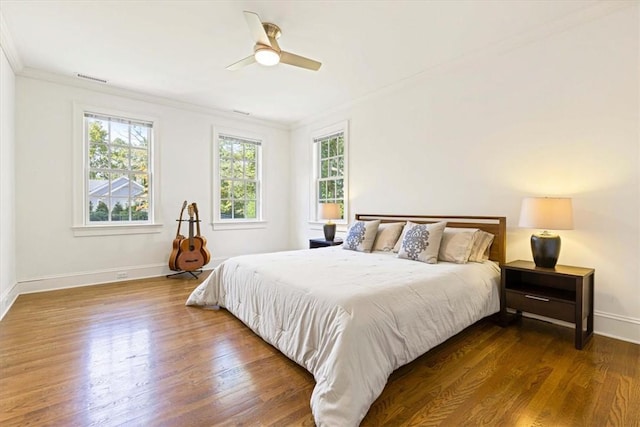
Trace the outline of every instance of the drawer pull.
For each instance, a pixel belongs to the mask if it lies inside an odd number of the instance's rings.
[[[540,301],[548,302],[551,301],[547,298],[540,297],[532,295],[525,295],[525,299],[526,298],[532,299]]]

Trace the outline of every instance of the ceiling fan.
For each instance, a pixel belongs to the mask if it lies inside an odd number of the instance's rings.
[[[266,66],[270,66],[282,63],[316,71],[323,65],[320,62],[281,50],[277,41],[281,34],[280,28],[276,25],[271,23],[261,22],[260,17],[254,12],[244,11],[245,18],[252,36],[255,41],[254,54],[228,66],[226,70],[236,70],[243,67],[257,62]]]

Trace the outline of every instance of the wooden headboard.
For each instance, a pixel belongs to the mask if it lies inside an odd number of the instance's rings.
[[[379,220],[383,223],[388,222],[410,221],[418,223],[432,223],[442,221],[447,221],[447,227],[466,228],[477,228],[490,233],[495,236],[490,249],[490,259],[497,262],[502,266],[506,261],[506,217],[496,216],[444,216],[422,215],[400,215],[378,214],[356,214],[355,218],[362,221]]]

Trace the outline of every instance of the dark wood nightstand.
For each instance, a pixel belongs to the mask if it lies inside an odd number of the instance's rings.
[[[341,245],[343,242],[342,240],[336,239],[333,241],[328,241],[323,238],[319,238],[315,239],[309,239],[309,247],[310,249],[326,247]]]
[[[575,327],[575,348],[582,349],[593,333],[594,305],[594,269],[559,265],[554,268],[539,268],[532,262],[519,260],[502,265],[501,286],[501,319],[506,323],[509,315],[507,308],[516,309],[516,316],[520,316],[523,311],[547,317],[574,323]]]

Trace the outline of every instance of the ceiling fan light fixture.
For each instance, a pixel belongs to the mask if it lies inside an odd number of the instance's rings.
[[[260,64],[266,66],[272,66],[278,64],[280,61],[280,54],[276,51],[268,47],[263,47],[265,48],[260,48],[255,50],[254,56],[256,61]]]

